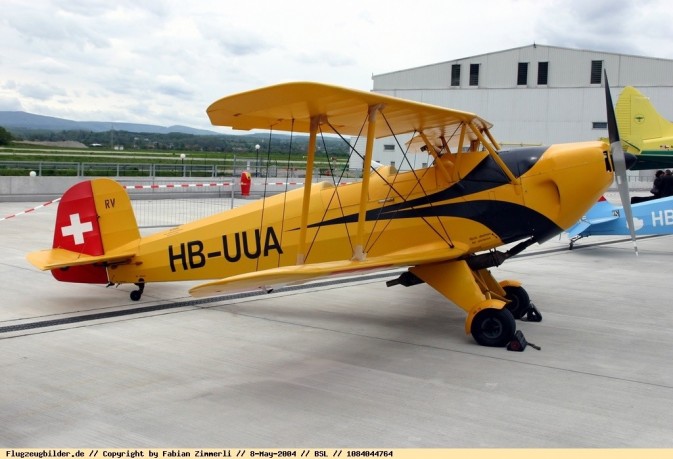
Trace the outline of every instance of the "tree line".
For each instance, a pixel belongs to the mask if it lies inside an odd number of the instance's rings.
[[[308,146],[308,135],[273,134],[270,138],[268,134],[258,133],[239,135],[230,134],[214,135],[198,135],[182,133],[141,133],[125,131],[115,131],[96,132],[80,130],[68,130],[58,131],[17,128],[10,131],[0,126],[0,145],[7,145],[14,140],[23,141],[77,141],[90,147],[95,145],[110,148],[120,146],[127,150],[166,150],[244,153],[256,153],[259,144],[259,154],[266,154],[270,147],[273,153],[305,154]],[[343,140],[333,137],[325,137],[318,140],[318,148],[325,151],[331,156],[349,155],[349,147]]]
[[[8,145],[12,142],[13,138],[12,134],[7,130],[3,127],[0,126],[0,146]]]

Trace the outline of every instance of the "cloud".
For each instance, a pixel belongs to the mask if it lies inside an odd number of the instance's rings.
[[[69,72],[71,68],[68,65],[61,61],[50,57],[39,57],[29,60],[21,64],[22,68],[33,71],[43,73],[49,75],[60,74],[64,74]]]
[[[661,56],[662,48],[653,44],[663,39],[669,42],[673,36],[673,30],[670,26],[673,18],[669,4],[656,0],[625,1],[601,0],[592,1],[580,0],[549,1],[542,9],[536,20],[536,31],[546,44],[582,49],[637,55]]]
[[[248,0],[234,4],[207,0],[146,2],[134,0],[3,0],[3,13],[0,17],[0,40],[3,44],[0,96],[6,106],[20,106],[37,113],[81,119],[113,120],[209,127],[203,111],[213,101],[228,94],[289,80],[314,80],[366,90],[371,89],[371,75],[425,65],[537,43],[558,46],[672,58],[673,9],[663,0],[624,1],[548,0],[481,0],[475,17],[475,2],[435,0],[344,0],[328,9],[312,0],[281,2],[274,0]]]
[[[67,91],[60,87],[47,83],[17,83],[13,85],[17,94],[22,98],[27,98],[41,100],[43,101],[51,99],[57,96],[62,96],[67,95]]]
[[[25,110],[19,98],[12,96],[4,96],[0,89],[0,111],[25,111]]]
[[[192,95],[193,95],[194,91],[191,85],[186,82],[180,75],[160,75],[156,77],[156,82],[155,89],[160,93],[166,95],[175,96],[181,98],[187,98]]]
[[[95,21],[88,22],[81,18],[70,16],[61,11],[51,12],[37,8],[33,9],[21,9],[7,18],[6,22],[10,29],[16,32],[21,42],[32,47],[38,53],[51,53],[58,54],[59,50],[64,48],[68,49],[105,48],[109,46],[109,41],[100,26],[96,26]]]

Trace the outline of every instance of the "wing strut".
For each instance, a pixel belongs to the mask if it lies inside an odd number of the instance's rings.
[[[491,146],[484,136],[473,122],[469,122],[469,126],[472,131],[486,149],[491,157],[496,163],[507,177],[510,183],[515,183],[517,180],[510,170],[504,162],[497,153],[494,148],[497,148],[497,143],[493,146]],[[489,139],[493,139],[488,133]]]
[[[307,153],[307,158],[305,182],[302,204],[300,231],[297,258],[297,265],[303,265],[306,257],[306,239],[311,190],[317,135],[319,126],[322,116],[319,115],[310,117],[310,130],[309,143]]]
[[[423,140],[430,154],[433,158],[434,164],[440,171],[443,175],[447,182],[451,182],[451,176],[446,167],[440,159],[439,155],[435,150],[433,145],[423,131],[420,131],[419,134]],[[442,139],[443,143],[446,142]]]
[[[353,260],[364,261],[366,257],[364,249],[366,213],[369,196],[369,183],[371,175],[371,166],[374,142],[376,135],[376,124],[377,112],[383,108],[385,104],[376,104],[369,106],[368,114],[368,125],[365,154],[363,165],[363,172],[360,201],[357,226],[356,241],[354,249]]]

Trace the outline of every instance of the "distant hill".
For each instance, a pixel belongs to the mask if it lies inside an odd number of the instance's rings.
[[[303,133],[291,135],[287,133],[250,132],[243,134],[224,133],[181,126],[164,127],[155,125],[117,122],[100,122],[76,121],[53,117],[32,114],[20,111],[0,111],[0,126],[10,132],[17,143],[24,142],[34,144],[38,142],[48,142],[52,145],[56,142],[78,142],[87,146],[98,145],[108,147],[122,147],[126,149],[145,149],[178,150],[213,152],[229,152],[255,155],[261,146],[265,152],[270,146],[274,152],[292,152],[292,154],[305,154],[310,137]],[[350,154],[350,147],[339,138],[332,135],[327,135],[321,139],[321,154],[330,156]]]
[[[222,135],[218,132],[177,125],[167,127],[155,125],[119,122],[85,121],[76,121],[60,118],[33,114],[21,111],[0,111],[0,126],[4,127],[11,132],[14,129],[45,130],[51,131],[74,130],[81,130],[95,132],[104,132],[112,130],[124,131],[136,133],[143,133],[162,134],[177,133],[197,135]]]

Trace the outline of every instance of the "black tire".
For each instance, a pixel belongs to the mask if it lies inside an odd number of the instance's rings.
[[[133,301],[139,301],[143,293],[138,290],[135,290],[130,293],[130,299]]]
[[[530,299],[528,293],[523,287],[517,286],[506,286],[504,289],[506,293],[506,299],[510,301],[506,304],[506,308],[510,311],[514,319],[520,319],[527,313],[530,308]]]
[[[510,311],[506,308],[500,309],[487,308],[477,313],[473,320],[471,327],[471,334],[477,343],[484,346],[495,347],[504,347],[513,339],[516,331],[516,325],[515,320]]]

